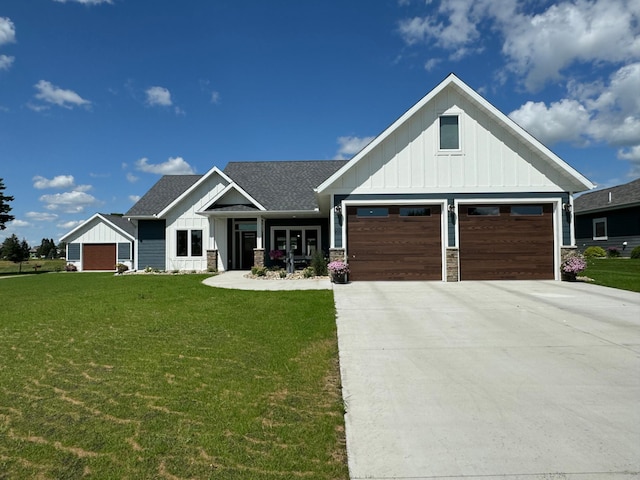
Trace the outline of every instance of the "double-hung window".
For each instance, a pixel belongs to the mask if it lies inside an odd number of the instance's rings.
[[[202,230],[177,230],[176,235],[176,255],[180,257],[188,257],[186,256],[197,257],[202,256],[203,251],[202,236]]]

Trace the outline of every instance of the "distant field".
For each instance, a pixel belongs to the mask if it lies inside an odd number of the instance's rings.
[[[253,292],[217,289],[201,285],[204,275],[137,275],[115,276],[109,273],[60,273],[17,276],[0,280],[0,479],[126,478],[131,479],[348,479],[333,297],[331,291],[280,292]]]
[[[32,260],[26,261],[21,264],[11,262],[3,260],[0,260],[0,275],[23,273],[39,273],[46,272],[63,271],[67,262],[64,260],[55,259],[57,260]]]
[[[622,289],[640,292],[640,259],[605,258],[601,259],[596,258],[588,260],[588,267],[582,274],[594,280],[596,284]]]

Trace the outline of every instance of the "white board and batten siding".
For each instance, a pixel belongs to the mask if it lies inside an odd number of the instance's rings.
[[[429,193],[544,192],[559,192],[563,190],[564,176],[530,147],[510,133],[500,123],[471,101],[451,87],[445,89],[394,130],[331,186],[334,193]],[[459,115],[460,151],[439,151],[439,119],[440,115]]]
[[[166,270],[171,271],[205,271],[207,267],[207,261],[206,250],[216,248],[212,224],[208,218],[197,213],[207,208],[216,196],[227,186],[228,182],[217,173],[213,173],[187,195],[176,205],[169,210],[166,217]],[[177,234],[178,230],[202,230],[203,240],[202,256],[194,257],[190,256],[182,257],[177,256]]]
[[[131,239],[125,236],[121,233],[99,219],[95,219],[85,225],[76,232],[75,233],[72,239],[68,239],[66,243],[98,244],[109,243],[130,243]]]

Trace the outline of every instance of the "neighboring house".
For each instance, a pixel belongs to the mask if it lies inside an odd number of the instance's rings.
[[[589,246],[599,246],[605,249],[617,247],[622,256],[629,257],[633,248],[640,245],[640,178],[629,183],[584,194],[576,198],[574,202],[574,212],[576,224],[576,243],[582,251]]]
[[[97,213],[90,218],[62,237],[61,241],[66,242],[66,258],[68,263],[75,265],[78,271],[114,271],[117,263],[125,264],[129,269],[133,268],[133,247],[135,240],[135,226],[121,215]]]
[[[290,251],[300,263],[310,259],[315,250],[321,250],[334,259],[348,260],[351,280],[387,280],[558,279],[562,253],[575,248],[571,208],[574,194],[594,187],[590,182],[454,75],[450,75],[349,161],[232,162],[222,171],[215,167],[204,175],[164,176],[124,215],[135,226],[134,269],[152,268],[171,271],[247,269],[254,265],[270,264],[270,250]]]

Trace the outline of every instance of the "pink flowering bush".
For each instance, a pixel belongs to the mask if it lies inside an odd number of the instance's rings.
[[[566,274],[571,274],[576,275],[586,269],[587,264],[583,257],[578,255],[574,255],[567,258],[562,264],[562,272]]]
[[[342,261],[333,261],[328,264],[327,267],[330,273],[334,275],[343,275],[349,273],[349,269],[348,264]]]
[[[283,251],[278,249],[274,249],[269,252],[269,256],[271,260],[276,260],[274,261],[280,260],[284,257],[284,253]]]

